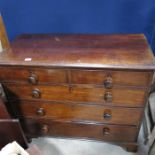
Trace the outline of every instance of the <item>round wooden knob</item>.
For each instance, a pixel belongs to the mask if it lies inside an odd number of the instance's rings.
[[[45,134],[48,133],[49,129],[49,126],[45,124],[43,126],[42,124],[41,131],[44,135]]]
[[[46,113],[44,109],[43,108],[39,108],[36,110],[36,114],[39,116],[44,116]]]
[[[113,97],[111,92],[106,92],[104,96],[105,101],[110,102],[112,102]]]
[[[112,88],[112,79],[109,75],[109,78],[108,76],[104,82],[105,89],[106,88]]]
[[[103,116],[105,120],[110,120],[112,118],[112,114],[111,110],[107,109],[104,111],[104,112]]]
[[[104,127],[106,128],[103,128],[103,134],[105,135],[109,135],[110,133],[110,129],[108,127]]]
[[[33,74],[29,76],[28,79],[29,83],[33,84],[37,84],[38,80],[37,76],[34,74]]]
[[[36,89],[32,91],[32,97],[36,98],[40,98],[41,96],[41,92],[37,89]]]

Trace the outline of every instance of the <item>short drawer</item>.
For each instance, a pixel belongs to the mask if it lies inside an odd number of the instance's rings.
[[[56,69],[48,69],[30,68],[10,68],[0,67],[0,81],[3,82],[21,82],[33,84],[44,83],[67,83],[67,74],[66,70]]]
[[[41,136],[48,136],[77,138],[87,139],[94,140],[108,141],[119,142],[133,142],[136,140],[137,136],[138,129],[136,127],[130,126],[124,126],[97,124],[91,124],[77,123],[63,122],[53,121],[49,119],[24,119],[26,120],[22,120],[23,126],[25,126],[25,132],[32,136],[32,137]]]
[[[105,85],[106,88],[111,87],[114,85],[118,85],[135,86],[143,86],[147,87],[149,84],[152,77],[152,72],[132,71],[121,71],[103,70],[71,70],[71,83],[76,84],[94,84]]]
[[[69,102],[67,101],[74,102],[80,102],[85,103],[89,102],[91,103],[111,105],[134,107],[140,107],[144,106],[144,101],[146,94],[146,89],[127,88],[123,87],[116,87],[112,89],[108,90],[107,90],[102,87],[85,87],[77,86],[73,87],[54,85],[56,86],[49,86],[39,85],[35,86],[31,85],[26,85],[8,84],[4,84],[4,88],[7,94],[8,98],[12,98],[34,100],[49,100],[58,101]]]
[[[52,103],[24,101],[15,101],[17,102],[12,103],[14,110],[17,114],[15,115],[21,116],[35,118],[33,117],[40,118],[50,118],[58,120],[71,121],[78,121],[93,122],[108,123],[112,124],[133,125],[139,125],[143,111],[143,108],[130,108],[112,107],[106,106],[88,105],[76,104]]]

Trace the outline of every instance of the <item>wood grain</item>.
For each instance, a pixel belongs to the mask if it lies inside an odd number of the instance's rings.
[[[148,86],[152,77],[153,73],[149,72],[144,72],[146,71],[141,72],[135,71],[129,71],[109,70],[71,70],[71,83],[76,84],[96,84],[103,85],[105,81],[108,77],[111,77],[112,79],[112,85],[116,85],[133,86]]]
[[[119,126],[113,125],[99,124],[75,123],[63,122],[53,121],[49,119],[26,119],[21,121],[24,122],[25,126],[25,132],[28,133],[29,133],[34,136],[32,137],[39,136],[51,136],[73,138],[77,138],[88,139],[105,141],[122,142],[132,142],[136,140],[136,138],[137,128],[132,126]],[[42,131],[42,127],[46,124],[48,128],[48,132],[47,133],[43,133]],[[110,130],[110,134],[104,134],[103,131],[104,128],[109,128]]]
[[[155,69],[155,64],[154,57],[150,48],[149,47],[144,35],[140,34],[127,34],[105,35],[58,35],[52,34],[54,35],[24,35],[16,39],[11,45],[12,50],[8,50],[8,51],[4,53],[0,53],[0,65],[29,66],[59,67],[80,68],[102,68],[125,69],[148,69],[152,70]],[[25,61],[26,58],[31,58],[31,61]]]
[[[29,77],[35,75],[36,75],[37,79],[37,83],[59,83],[59,84],[63,83],[67,83],[67,72],[66,70],[58,69],[47,69],[41,68],[43,69],[35,68],[16,68],[0,67],[0,81],[3,82],[19,82],[30,83],[29,81]]]
[[[56,103],[36,102],[16,101],[12,104],[15,110],[16,115],[19,116],[35,118],[49,118],[58,120],[69,121],[74,121],[93,122],[97,122],[114,124],[131,125],[139,125],[141,117],[143,112],[143,108],[128,108],[114,107],[106,106],[88,105],[68,104],[60,103]],[[109,119],[104,117],[105,114],[110,114],[111,118]],[[39,109],[43,109],[44,113],[43,115],[39,113],[38,112]]]
[[[108,90],[107,90],[101,87],[86,87],[76,86],[72,87],[55,85],[51,86],[38,85],[36,86],[30,85],[32,86],[26,85],[8,84],[4,84],[4,88],[7,94],[8,94],[8,98],[24,99],[33,100],[37,100],[37,101],[41,100],[45,100],[50,101],[50,100],[55,101],[61,101],[66,102],[70,101],[71,102],[90,103],[94,103],[104,105],[104,104],[109,105],[135,107],[143,107],[144,105],[144,101],[146,94],[146,90],[144,89],[128,88],[120,87],[116,87],[112,89]],[[113,97],[112,102],[110,102],[106,101],[104,97],[106,92],[111,92]],[[36,98],[32,96],[33,90],[38,90],[40,93],[40,97]]]

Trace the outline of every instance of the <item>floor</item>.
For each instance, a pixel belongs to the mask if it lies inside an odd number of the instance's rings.
[[[139,151],[136,153],[130,153],[125,150],[121,147],[106,143],[102,142],[91,141],[81,140],[66,139],[54,138],[41,138],[33,139],[32,143],[37,145],[43,153],[43,155],[147,155],[146,151],[145,153],[145,148],[143,145],[143,140],[141,135],[139,139],[140,146]]]

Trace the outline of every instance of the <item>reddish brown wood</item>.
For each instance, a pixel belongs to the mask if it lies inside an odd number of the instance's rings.
[[[35,75],[37,80],[36,84],[41,83],[67,83],[67,72],[66,70],[58,69],[51,69],[27,68],[16,68],[0,67],[0,75],[1,73],[0,80],[2,82],[21,82],[32,84],[29,79],[29,78],[34,76]]]
[[[137,125],[140,123],[140,119],[143,111],[143,108],[131,108],[111,107],[107,106],[87,105],[78,105],[59,103],[30,102],[22,101],[16,105],[17,101],[13,102],[15,103],[12,103],[15,108],[17,115],[26,117],[37,118],[49,118],[58,120],[69,121],[80,121],[95,122],[108,123],[113,124],[132,125]],[[40,108],[44,111],[43,115],[37,112]],[[108,118],[106,117],[106,114],[108,114],[112,117]],[[125,118],[125,119],[122,118],[126,117]],[[137,114],[135,115],[132,114]]]
[[[1,148],[8,144],[9,143],[14,142],[12,141],[17,141],[22,147],[27,148],[28,146],[27,141],[24,134],[20,124],[19,121],[20,120],[14,119],[0,119],[0,148]]]
[[[128,88],[124,87],[116,87],[112,89],[107,90],[101,87],[92,87],[88,85],[86,86],[78,86],[78,85],[70,87],[66,86],[55,85],[51,86],[47,85],[39,85],[35,86],[31,85],[26,85],[8,84],[4,84],[4,87],[7,93],[9,98],[25,99],[34,100],[43,100],[66,101],[86,103],[93,103],[111,105],[115,105],[133,107],[140,107],[144,106],[144,100],[146,92],[147,89]],[[105,96],[106,92],[111,92],[113,97],[112,98],[112,102],[109,102],[105,100]],[[34,94],[34,90],[39,92],[38,93],[40,94],[39,97],[35,97]]]
[[[95,84],[104,85],[105,81],[110,77],[111,77],[112,83],[112,85],[119,85],[136,86],[148,86],[150,82],[150,78],[152,77],[152,72],[129,71],[109,70],[71,70],[71,83],[76,84]]]
[[[56,121],[52,121],[48,119],[26,119],[22,121],[24,121],[26,126],[25,127],[25,132],[31,133],[31,135],[36,136],[45,136],[49,135],[52,136],[67,137],[82,138],[89,139],[110,141],[117,142],[133,142],[135,141],[135,137],[137,132],[137,128],[132,126],[121,126],[101,124],[96,124],[78,123],[62,122]],[[45,125],[48,126],[48,132],[44,133],[43,131],[42,133],[42,129]],[[103,132],[104,128],[109,128],[110,132],[109,134],[106,134]]]
[[[25,129],[25,132],[31,137],[48,135],[103,140],[109,141],[126,147],[130,150],[135,150],[142,112],[144,108],[154,71],[155,67],[155,63],[153,55],[143,34],[99,35],[54,35],[23,35],[18,37],[11,45],[12,49],[0,53],[0,81],[3,85],[10,105],[14,111],[14,115],[19,118],[26,118],[21,120],[22,125]]]
[[[79,67],[83,68],[87,67],[92,68],[102,68],[139,69],[154,69],[155,64],[153,55],[151,51],[148,47],[148,44],[143,34],[131,34],[125,35],[121,35],[24,35],[20,37],[13,42],[11,46],[13,50],[9,50],[4,53],[0,53],[0,64],[2,65],[35,66],[63,67]],[[31,58],[31,61],[26,61],[25,62],[26,58]]]

